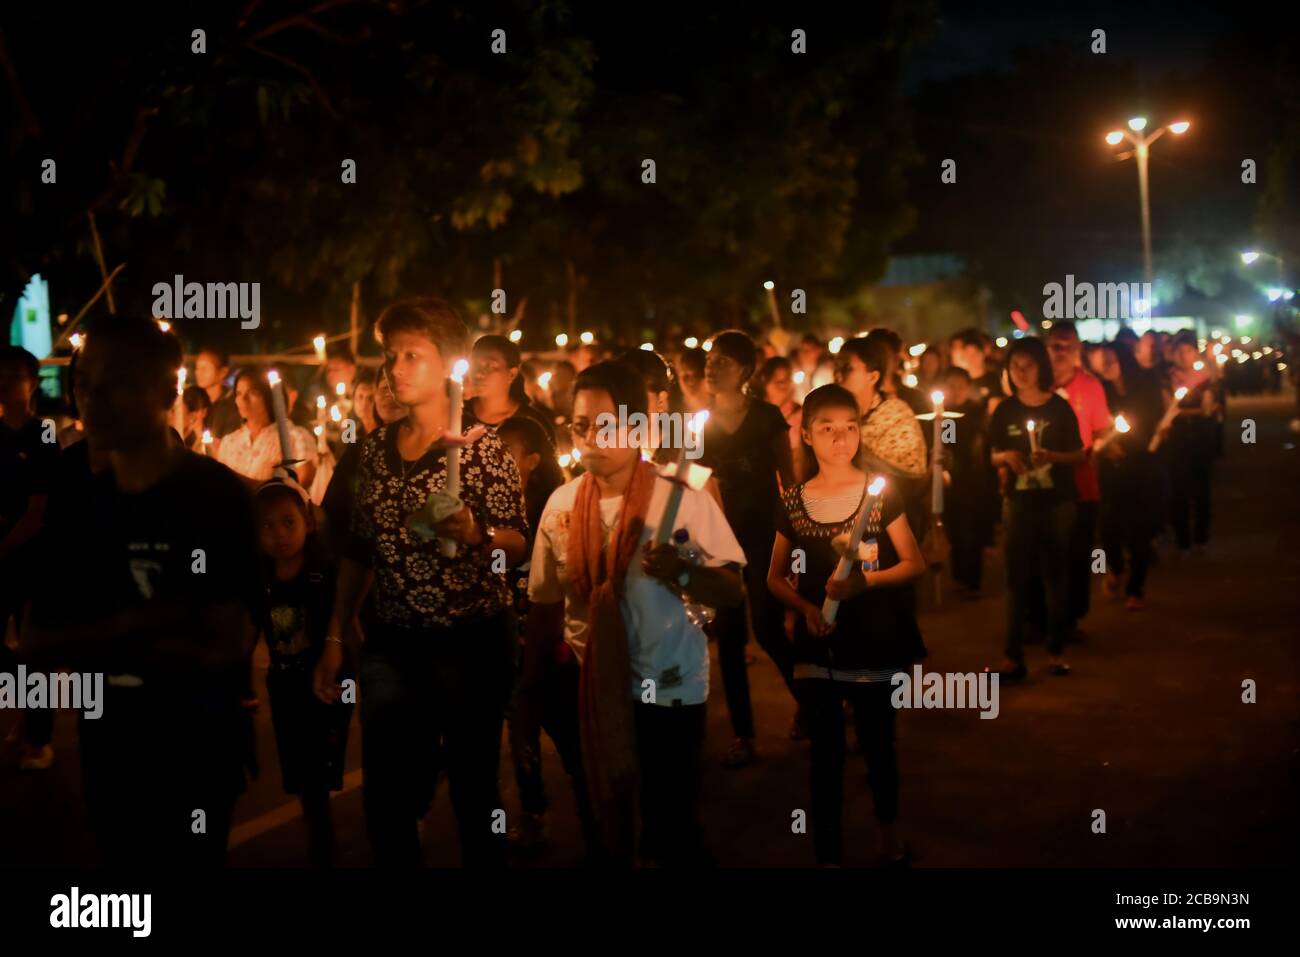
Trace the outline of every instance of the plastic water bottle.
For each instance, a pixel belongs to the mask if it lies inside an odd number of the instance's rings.
[[[687,563],[697,566],[703,565],[708,556],[707,552],[689,536],[689,532],[685,528],[674,531],[673,541],[681,558]],[[682,596],[686,617],[691,624],[701,629],[714,620],[716,613],[714,609],[699,603],[688,600],[683,592]]]

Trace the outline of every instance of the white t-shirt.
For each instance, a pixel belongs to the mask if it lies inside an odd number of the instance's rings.
[[[682,600],[661,582],[643,574],[640,555],[629,564],[621,610],[628,635],[634,699],[642,700],[644,679],[655,681],[655,703],[663,706],[704,704],[708,695],[709,661],[706,635],[687,620]],[[590,609],[571,592],[567,568],[568,532],[580,477],[560,487],[551,495],[541,517],[531,560],[528,596],[533,603],[565,602],[565,639],[581,662],[588,637]],[[684,528],[709,557],[703,563],[711,568],[730,563],[743,566],[746,559],[719,506],[707,492],[685,489],[674,529]],[[642,546],[654,536],[671,488],[668,482],[656,479],[642,536]],[[607,546],[623,500],[623,496],[600,500],[605,542]]]

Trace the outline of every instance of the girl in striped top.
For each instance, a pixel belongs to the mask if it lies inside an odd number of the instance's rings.
[[[845,742],[843,704],[851,703],[860,745],[869,766],[874,803],[888,864],[906,864],[908,855],[897,833],[898,785],[891,678],[927,654],[915,618],[911,583],[922,575],[925,567],[896,486],[887,484],[881,497],[867,495],[868,476],[852,464],[860,443],[857,403],[850,392],[835,384],[816,389],[804,401],[801,444],[806,481],[785,491],[777,517],[777,534],[768,574],[768,587],[781,602],[799,613],[794,645],[794,677],[809,720],[811,741],[812,831],[818,864],[840,864]],[[853,570],[842,582],[833,580],[835,568],[862,506],[871,509]],[[825,621],[822,604],[828,597],[840,603],[834,624]]]

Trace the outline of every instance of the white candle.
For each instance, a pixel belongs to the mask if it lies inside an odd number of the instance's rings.
[[[283,388],[279,373],[275,370],[270,370],[267,375],[271,388],[276,426],[278,433],[281,452],[281,465],[292,461],[292,447],[289,422]]]
[[[1184,399],[1188,392],[1187,387],[1179,387],[1174,394],[1174,398],[1163,417],[1152,437],[1148,447],[1150,452],[1155,452],[1161,443],[1163,433],[1172,423],[1179,411],[1179,403]]]
[[[449,434],[459,436],[462,431],[463,391],[463,379],[470,367],[465,359],[456,360],[449,382]],[[460,499],[460,445],[452,445],[447,454],[447,469],[445,492],[454,498]],[[440,544],[441,552],[444,557],[451,558],[455,557],[457,550],[456,543],[449,539],[443,539]]]
[[[1114,427],[1110,434],[1103,440],[1097,440],[1094,445],[1094,452],[1101,452],[1110,445],[1120,436],[1131,432],[1131,427],[1122,413],[1115,417]]]
[[[677,515],[687,482],[686,480],[689,464],[687,457],[688,445],[698,447],[698,442],[694,443],[687,442],[684,434],[682,447],[676,460],[674,473],[672,479],[672,487],[654,537],[655,546],[667,543],[672,536]],[[709,417],[709,410],[703,410],[687,421],[686,428],[700,433]]]
[[[1037,434],[1036,424],[1033,419],[1028,419],[1026,427],[1030,445],[1031,456],[1035,453],[1039,451],[1039,446]]]
[[[943,471],[940,453],[941,445],[941,431],[944,414],[944,393],[936,389],[931,396],[934,406],[933,440],[932,447],[932,512],[937,515],[943,513]]]
[[[885,477],[879,476],[871,482],[867,489],[867,497],[851,531],[844,554],[840,558],[834,574],[834,580],[841,581],[847,578],[853,566],[857,564],[859,547],[866,529],[867,522],[885,486]],[[822,608],[823,617],[827,622],[834,623],[840,602],[827,597]]]
[[[177,373],[177,396],[174,406],[173,424],[176,431],[184,440],[185,430],[185,421],[186,411],[183,399],[187,373],[185,368],[181,367]]]
[[[202,433],[201,438],[203,454],[210,457],[213,438],[210,430],[205,429]]]

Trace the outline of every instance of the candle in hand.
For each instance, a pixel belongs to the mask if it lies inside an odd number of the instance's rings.
[[[884,489],[886,479],[880,475],[867,486],[867,495],[850,534],[845,550],[838,561],[834,575],[834,580],[843,580],[847,578],[853,566],[858,560],[859,547],[870,516]],[[840,601],[827,598],[822,607],[823,618],[828,622],[833,623],[836,617]]]
[[[470,366],[466,360],[460,359],[455,362],[449,381],[449,418],[448,433],[458,437],[462,431],[463,393],[463,380]],[[447,454],[447,474],[445,486],[445,492],[453,498],[460,499],[460,445],[452,445]],[[456,557],[456,542],[444,539],[441,543],[441,552],[444,557]]]
[[[185,431],[185,419],[186,411],[183,398],[187,374],[185,368],[181,367],[177,373],[177,396],[174,407],[173,425],[178,434],[184,439]]]
[[[1164,431],[1172,424],[1174,418],[1178,415],[1181,401],[1187,396],[1189,390],[1185,387],[1179,387],[1174,394],[1174,400],[1169,406],[1151,439],[1148,448],[1150,452],[1156,452],[1162,440]]]
[[[1039,450],[1037,432],[1035,420],[1031,419],[1027,421],[1026,428],[1029,440],[1031,456]]]
[[[673,484],[654,537],[654,545],[661,545],[667,543],[672,535],[677,515],[687,482],[688,473],[691,467],[687,457],[688,448],[698,448],[698,442],[691,442],[683,435],[682,447],[676,460],[674,472],[672,478]],[[697,433],[701,432],[710,416],[708,410],[704,410],[686,420],[686,428]]]
[[[326,353],[325,349],[326,343],[326,339],[324,335],[317,335],[312,341],[318,361],[322,363],[326,362]]]
[[[1113,431],[1103,440],[1097,440],[1094,444],[1094,452],[1098,452],[1102,451],[1113,443],[1119,436],[1127,434],[1131,431],[1131,427],[1122,413],[1115,417]]]
[[[276,370],[271,370],[266,374],[271,387],[275,419],[281,451],[281,464],[288,463],[293,457],[289,422],[281,377]]]
[[[944,392],[935,389],[931,395],[934,406],[934,415],[932,453],[932,512],[940,515],[943,511],[943,471],[940,453],[941,445],[941,430],[944,417]]]
[[[205,429],[202,433],[201,438],[203,453],[206,456],[211,456],[211,448],[213,440],[212,434],[210,430]]]

